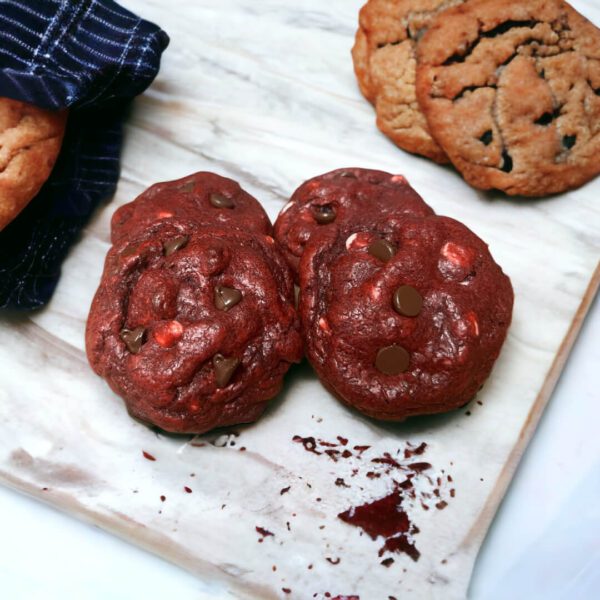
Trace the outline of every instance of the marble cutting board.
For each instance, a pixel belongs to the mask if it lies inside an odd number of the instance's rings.
[[[361,1],[219,0],[128,0],[121,3],[164,27],[173,38],[156,83],[136,104],[128,124],[122,178],[114,201],[101,209],[66,262],[62,281],[49,308],[32,315],[3,315],[0,319],[0,481],[172,560],[237,598],[318,598],[356,595],[363,599],[465,597],[477,551],[554,386],[600,280],[600,178],[575,192],[537,201],[512,200],[471,190],[454,171],[399,151],[375,130],[373,110],[357,91],[349,54]],[[86,364],[83,335],[86,315],[102,269],[112,212],[155,181],[177,178],[197,170],[212,170],[239,180],[275,216],[297,185],[310,176],[343,166],[373,167],[404,174],[437,212],[462,220],[489,243],[492,253],[512,279],[516,294],[514,324],[491,379],[471,405],[450,415],[414,419],[398,426],[374,422],[342,407],[320,386],[306,363],[292,369],[282,394],[258,424],[194,438],[160,435],[129,418],[121,402]],[[405,495],[401,506],[412,524],[405,542],[419,552],[378,554],[383,544],[337,518],[339,512],[381,498],[411,473],[414,493]],[[572,3],[595,22],[600,24],[600,8],[591,0]],[[294,436],[315,438],[316,447],[293,441]],[[389,453],[400,466],[375,461]]]

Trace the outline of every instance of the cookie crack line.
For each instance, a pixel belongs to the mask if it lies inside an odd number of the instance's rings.
[[[22,147],[14,150],[10,153],[5,164],[0,165],[0,174],[4,173],[10,166],[15,159],[19,156],[30,151],[34,147],[45,142],[53,140],[58,140],[61,136],[54,134],[52,134],[47,136],[34,140]]]
[[[463,63],[469,58],[479,45],[482,39],[497,37],[506,33],[513,29],[522,28],[528,28],[532,30],[537,25],[542,22],[535,20],[518,21],[514,20],[507,20],[494,28],[486,32],[481,32],[481,28],[477,38],[465,48],[464,53],[456,53],[449,57],[442,65],[447,66],[458,63]]]
[[[502,151],[501,155],[502,163],[496,168],[506,173],[512,172],[514,165],[508,146],[501,135],[496,112],[497,91],[494,96],[494,103],[492,109],[492,117],[501,141]],[[554,108],[552,112],[546,112],[533,122],[537,125],[542,126],[549,126],[562,115],[562,111],[566,103],[559,103],[550,86],[547,86],[552,96]],[[515,26],[508,27],[507,23],[517,23],[519,27],[523,27],[522,23],[532,23],[534,28],[541,21],[506,21],[489,32],[482,34],[472,45],[471,53],[475,49],[482,37],[494,37],[517,27]],[[452,98],[452,102],[456,102],[470,92],[475,92],[480,89],[498,89],[498,85],[493,83],[486,85],[467,85]],[[509,65],[516,57],[521,56],[520,49],[537,44],[539,40],[532,39],[518,45],[512,55],[499,65],[498,70]],[[577,143],[577,135],[565,135],[560,138],[560,133],[557,129],[560,145],[569,153]],[[545,80],[545,74],[544,69],[540,67],[539,62],[544,56],[535,55],[530,57],[534,62],[540,77]],[[487,131],[478,139],[487,146],[493,140],[493,131]],[[555,57],[573,53],[573,49],[564,49],[551,56]],[[600,88],[595,90],[590,80],[586,81],[594,93],[600,96]],[[572,31],[568,27],[564,29],[556,29],[551,25],[554,32],[558,35],[563,31]],[[559,157],[563,155],[564,151],[556,156],[555,162],[560,162]],[[455,61],[448,64],[454,64],[458,62],[464,62],[468,56],[467,54],[462,61]]]
[[[429,27],[425,26],[413,31],[411,22],[415,20],[424,21],[430,21],[437,14],[462,2],[464,0],[450,0],[441,4],[436,10],[420,11],[410,11],[402,20],[402,24],[406,37],[402,40],[396,40],[389,42],[379,42],[376,46],[377,50],[390,46],[395,46],[400,44],[404,41],[411,40],[417,44],[426,32]]]

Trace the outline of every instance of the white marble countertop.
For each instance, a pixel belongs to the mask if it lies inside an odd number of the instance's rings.
[[[600,506],[597,500],[600,495],[600,438],[596,432],[600,418],[600,344],[600,301],[597,297],[556,390],[490,531],[476,564],[469,596],[474,600],[593,599],[600,585]],[[0,576],[3,597],[13,600],[93,600],[145,598],[185,597],[197,600],[231,598],[229,594],[207,587],[185,571],[97,529],[78,521],[34,500],[0,486]]]
[[[372,110],[358,94],[348,55],[361,0],[304,1],[300,6],[272,0],[257,4],[251,0],[177,0],[122,0],[126,5],[163,25],[174,37],[157,83],[139,101],[127,127],[122,179],[112,206],[98,214],[69,259],[54,303],[27,322],[0,328],[0,415],[8,425],[0,438],[3,481],[34,494],[50,489],[46,499],[188,566],[195,557],[199,573],[226,572],[228,585],[264,590],[289,576],[284,570],[309,543],[324,536],[348,554],[334,577],[355,587],[369,574],[360,600],[373,600],[368,590],[386,590],[395,571],[372,572],[360,538],[337,526],[320,535],[306,491],[295,498],[301,525],[281,543],[265,551],[280,568],[276,574],[255,550],[255,513],[268,516],[262,487],[253,495],[248,483],[256,474],[279,492],[279,480],[308,471],[313,484],[333,487],[325,468],[288,448],[299,424],[313,432],[311,405],[328,412],[318,431],[333,435],[333,431],[387,444],[419,434],[427,439],[432,464],[452,464],[457,488],[465,493],[436,520],[434,511],[419,516],[420,542],[426,558],[405,572],[418,600],[425,592],[443,599],[464,593],[473,558],[522,448],[547,399],[542,383],[552,384],[553,361],[576,312],[598,258],[598,180],[560,200],[515,204],[478,195],[450,171],[395,150],[374,128]],[[243,181],[274,217],[292,188],[307,177],[348,163],[404,173],[439,213],[456,216],[484,237],[513,280],[519,301],[507,346],[484,393],[483,409],[450,418],[442,426],[422,423],[403,426],[392,432],[351,417],[312,380],[296,374],[287,400],[255,429],[244,432],[256,452],[212,451],[180,454],[172,440],[160,440],[164,458],[148,478],[149,464],[139,468],[139,449],[150,443],[148,430],[126,419],[114,418],[123,409],[87,367],[82,346],[85,317],[107,247],[109,217],[116,206],[131,199],[151,181],[171,179],[199,169],[215,170]],[[589,598],[599,582],[598,567],[599,420],[600,306],[598,300],[484,548],[471,587],[472,598]],[[0,596],[11,600],[23,598],[161,598],[179,593],[194,598],[234,598],[233,594],[206,585],[185,572],[108,535],[0,487]],[[173,496],[172,511],[158,518],[147,498],[174,483],[191,462],[207,475],[193,497]],[[286,469],[278,473],[279,464],[247,458],[269,454],[274,439],[286,460]],[[210,511],[215,495],[235,491],[220,519]],[[334,578],[326,563],[315,580],[325,590]],[[295,590],[307,590],[301,570],[290,568]],[[335,518],[344,499],[337,493],[327,511]],[[139,482],[147,488],[132,502],[128,491]],[[576,0],[598,17],[596,0]],[[229,27],[220,28],[225,13]],[[229,564],[230,556],[245,564]]]

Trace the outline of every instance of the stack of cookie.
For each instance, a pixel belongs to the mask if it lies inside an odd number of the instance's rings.
[[[133,202],[120,208],[112,219],[112,247],[107,255],[102,281],[94,299],[87,324],[86,345],[90,364],[125,401],[131,415],[170,432],[202,433],[216,427],[255,421],[280,389],[285,371],[302,357],[302,343],[295,305],[292,274],[271,234],[272,225],[260,204],[234,181],[211,173],[198,173],[183,179],[154,185]]]
[[[352,53],[360,90],[376,107],[378,127],[403,149],[428,157],[439,163],[452,162],[469,184],[481,189],[499,189],[511,195],[540,196],[557,193],[580,186],[600,173],[600,30],[562,0],[370,0],[360,12],[360,25]]]
[[[494,261],[485,243],[461,223],[449,218],[437,216],[401,176],[364,169],[342,169],[311,179],[298,188],[275,222],[275,236],[300,284],[300,313],[306,353],[322,382],[342,401],[375,418],[398,421],[412,415],[437,413],[461,407],[472,399],[488,377],[503,344],[512,316],[513,293],[510,281]]]

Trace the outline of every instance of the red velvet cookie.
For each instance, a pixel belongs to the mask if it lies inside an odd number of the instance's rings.
[[[102,280],[91,307],[86,334],[87,353],[91,365],[125,401],[132,416],[172,432],[201,433],[217,427],[254,421],[262,414],[268,401],[280,391],[283,376],[291,364],[302,359],[302,344],[294,302],[293,280],[289,269],[271,237],[256,233],[248,234],[235,229],[198,228],[193,222],[165,218],[131,240],[117,244],[109,251]]]
[[[381,219],[387,215],[402,215],[425,216],[432,215],[433,211],[401,175],[394,175],[380,171],[357,168],[348,168],[333,171],[306,181],[294,193],[290,201],[279,214],[274,227],[276,239],[283,249],[286,259],[296,274],[303,251],[313,233],[333,227],[342,227],[348,224],[363,223],[375,219]]]
[[[231,179],[208,172],[199,172],[181,179],[154,184],[133,201],[121,207],[114,213],[111,224],[113,244],[125,239],[130,239],[150,225],[160,220],[168,218],[186,219],[203,226],[211,226],[226,229],[233,227],[249,232],[271,235],[272,226],[268,217],[260,203],[253,197],[242,189],[238,183]]]
[[[314,235],[306,248],[300,266],[300,311],[307,355],[322,381],[342,400],[366,414],[379,419],[399,421],[413,415],[443,412],[460,407],[471,400],[488,377],[505,339],[512,315],[513,293],[510,281],[490,255],[486,244],[461,223],[445,217],[431,216],[424,218],[405,217],[375,225],[333,229]]]

